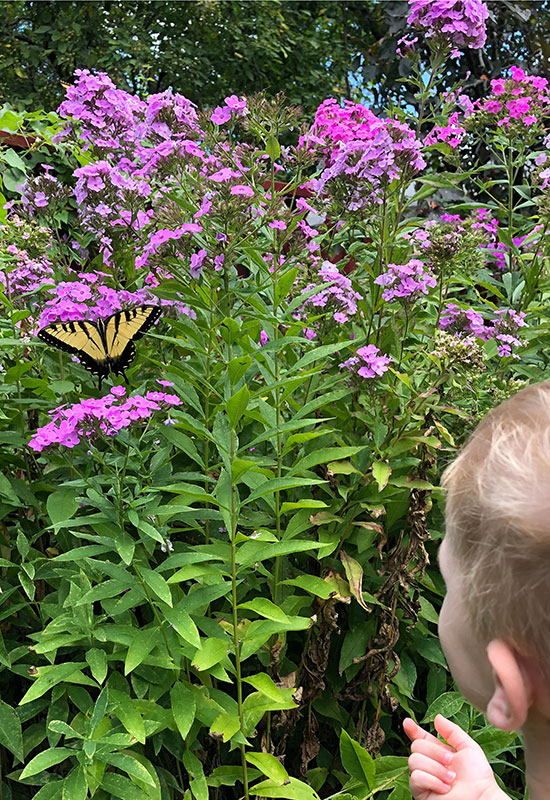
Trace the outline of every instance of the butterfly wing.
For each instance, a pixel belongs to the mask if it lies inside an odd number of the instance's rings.
[[[142,337],[152,326],[161,315],[160,307],[148,305],[142,305],[131,309],[127,309],[117,312],[105,320],[105,342],[111,371],[116,374],[121,375],[134,358],[135,354],[135,348],[134,341]]]
[[[84,320],[61,322],[51,324],[38,331],[37,336],[48,344],[77,356],[81,364],[88,370],[99,377],[100,386],[102,378],[107,376],[109,371],[108,356],[103,338],[96,323]]]

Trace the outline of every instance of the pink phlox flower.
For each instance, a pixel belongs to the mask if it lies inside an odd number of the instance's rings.
[[[394,361],[393,357],[380,354],[379,350],[375,345],[371,344],[358,349],[356,355],[339,364],[340,369],[345,369],[350,372],[354,372],[362,378],[372,378],[383,375],[389,368],[389,364]]]
[[[236,184],[231,187],[230,192],[233,195],[240,195],[250,197],[254,196],[254,191],[252,187],[245,185],[240,184]]]
[[[223,107],[217,106],[209,119],[217,125],[221,125],[227,122],[231,117],[231,109],[227,107]]]

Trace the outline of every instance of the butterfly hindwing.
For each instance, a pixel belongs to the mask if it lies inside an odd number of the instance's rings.
[[[106,319],[93,322],[85,320],[51,324],[40,330],[37,335],[45,342],[62,350],[76,355],[83,366],[93,374],[98,376],[100,389],[103,378],[111,371],[115,374],[124,376],[127,381],[124,371],[134,358],[136,350],[133,341],[141,338],[160,316],[161,311],[160,307],[143,305],[132,309],[125,309],[117,312]]]

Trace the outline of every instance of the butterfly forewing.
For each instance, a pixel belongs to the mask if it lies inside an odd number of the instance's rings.
[[[126,309],[110,316],[105,322],[105,336],[109,357],[114,360],[122,356],[128,343],[141,338],[159,317],[161,312],[159,307],[142,305],[132,309]]]

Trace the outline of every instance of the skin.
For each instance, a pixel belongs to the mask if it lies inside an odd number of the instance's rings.
[[[439,564],[447,589],[439,620],[439,635],[442,648],[457,686],[466,699],[487,717],[490,724],[502,730],[521,732],[525,747],[526,779],[530,800],[548,800],[550,794],[550,691],[536,662],[503,639],[493,639],[486,645],[475,636],[467,617],[454,554],[447,536],[440,547]],[[440,714],[434,720],[436,731],[446,740],[447,744],[421,728],[409,717],[403,723],[404,731],[412,742],[409,760],[410,787],[414,800],[435,800],[443,795],[451,800],[502,800],[509,796],[498,787],[490,766],[480,746],[458,726]],[[448,775],[450,769],[456,777]]]

